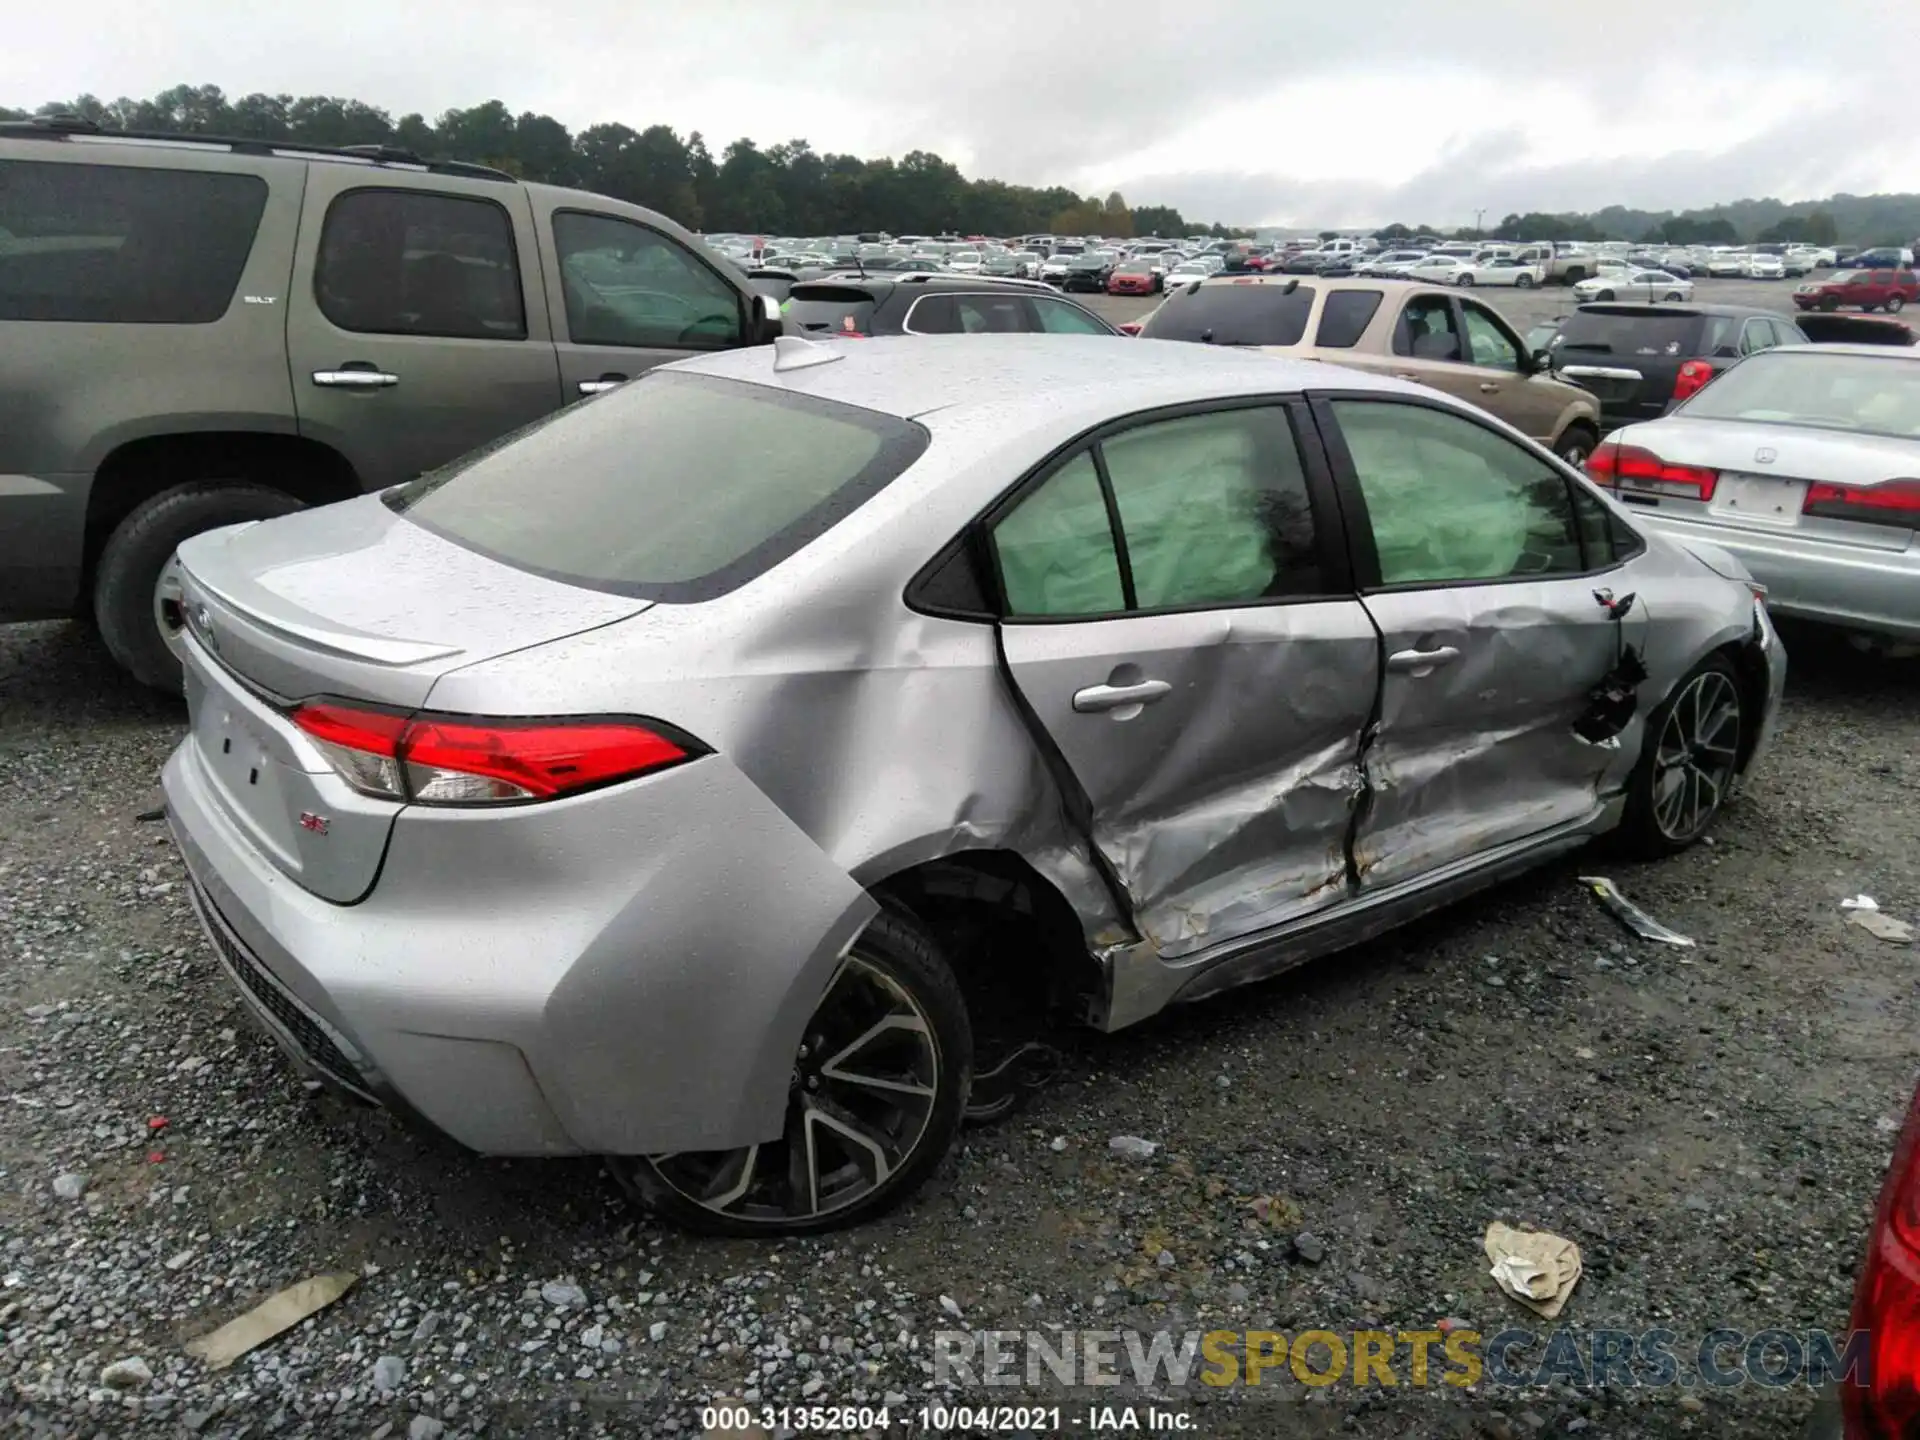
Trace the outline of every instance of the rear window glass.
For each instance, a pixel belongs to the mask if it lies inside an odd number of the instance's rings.
[[[664,601],[704,601],[745,583],[824,533],[909,467],[927,447],[926,431],[912,422],[810,396],[715,377],[662,372],[551,416],[499,443],[388,493],[387,504],[427,529],[504,563],[570,584]]]
[[[1727,370],[1692,398],[1677,413],[1685,417],[1804,426],[1907,438],[1920,437],[1920,364],[1901,356],[1856,355],[1814,350],[1762,352]]]
[[[1571,350],[1619,356],[1646,355],[1693,355],[1699,353],[1696,346],[1701,327],[1700,315],[1593,311],[1583,308],[1563,320],[1556,348],[1561,351]]]
[[[795,286],[782,306],[783,321],[788,333],[846,333],[869,334],[877,303],[871,291],[855,287],[809,284]]]
[[[265,181],[255,175],[99,165],[0,160],[0,320],[150,324],[206,324],[218,319],[227,311],[252,245],[269,194]]]
[[[1144,338],[1202,342],[1220,345],[1293,346],[1302,341],[1315,290],[1302,285],[1294,288],[1256,283],[1203,285],[1191,292],[1178,291],[1149,316],[1140,334]]]
[[[1383,297],[1382,292],[1373,290],[1337,290],[1329,293],[1323,307],[1315,342],[1316,346],[1330,348],[1350,348],[1358,342],[1379,307]]]

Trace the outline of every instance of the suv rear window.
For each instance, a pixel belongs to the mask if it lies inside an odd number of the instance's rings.
[[[1383,299],[1383,292],[1376,290],[1337,290],[1330,292],[1323,307],[1315,341],[1317,348],[1351,348],[1357,343],[1372,320]]]
[[[783,321],[789,332],[870,334],[872,318],[878,303],[872,291],[860,287],[817,284],[803,284],[794,286],[782,308]]]
[[[141,324],[207,324],[225,314],[244,269],[269,194],[266,182],[256,175],[54,162],[0,160],[0,320]]]
[[[1203,284],[1191,292],[1178,291],[1152,313],[1140,332],[1142,338],[1205,342],[1219,345],[1292,346],[1301,343],[1315,292],[1310,286],[1287,287],[1254,282],[1245,284]]]
[[[1577,351],[1618,356],[1649,355],[1693,356],[1701,352],[1697,348],[1702,326],[1699,314],[1667,314],[1652,312],[1609,312],[1582,308],[1563,320],[1555,347],[1557,352]]]
[[[600,397],[544,418],[495,444],[387,493],[388,506],[439,535],[514,567],[582,587],[664,601],[704,601],[742,585],[824,533],[907,469],[928,445],[926,431],[908,420],[784,390],[708,376],[656,372]]]

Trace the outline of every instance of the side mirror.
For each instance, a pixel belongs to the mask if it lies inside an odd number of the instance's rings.
[[[1542,348],[1533,350],[1531,357],[1532,368],[1534,373],[1545,373],[1550,374],[1553,370],[1553,355],[1550,349]]]
[[[784,324],[780,302],[771,295],[756,292],[753,300],[754,328],[753,344],[768,344],[784,333]]]

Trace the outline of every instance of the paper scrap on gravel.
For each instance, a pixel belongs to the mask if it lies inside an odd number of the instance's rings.
[[[1491,1275],[1504,1293],[1550,1321],[1559,1315],[1582,1272],[1580,1251],[1573,1242],[1545,1231],[1519,1230],[1497,1221],[1489,1225],[1484,1238],[1484,1249],[1492,1264]]]
[[[316,1276],[279,1291],[249,1311],[208,1334],[187,1343],[185,1349],[215,1370],[224,1369],[242,1356],[335,1302],[352,1288],[360,1276],[353,1272],[338,1272]]]
[[[1640,938],[1680,947],[1694,948],[1695,943],[1692,939],[1663,925],[1624,897],[1609,878],[1601,876],[1580,876],[1578,881],[1593,893],[1604,907]]]
[[[1847,913],[1848,921],[1880,939],[1895,944],[1906,944],[1912,941],[1914,932],[1909,924],[1877,910],[1855,909]]]

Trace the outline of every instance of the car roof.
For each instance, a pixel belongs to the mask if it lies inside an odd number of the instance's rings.
[[[817,286],[867,288],[874,291],[876,299],[902,286],[927,291],[956,289],[977,293],[983,289],[1013,293],[1041,293],[1032,283],[1011,278],[971,274],[950,274],[921,271],[878,271],[864,275],[852,267],[833,267],[831,271],[799,282],[795,291],[804,291]],[[1049,286],[1044,293],[1054,293]],[[807,299],[804,293],[795,298]]]
[[[1836,342],[1801,345],[1780,345],[1758,353],[1765,354],[1780,352],[1877,358],[1915,363],[1920,361],[1920,354],[1907,347],[1851,342]]]
[[[1183,342],[1058,334],[888,336],[866,340],[799,341],[836,358],[831,362],[776,369],[777,352],[792,344],[734,349],[676,363],[667,370],[711,375],[813,395],[906,419],[942,411],[975,415],[985,410],[1009,424],[1057,418],[1064,413],[1095,408],[1114,415],[1225,396],[1289,393],[1336,384],[1343,389],[1411,390],[1403,383],[1344,369],[1334,378],[1324,364]]]

